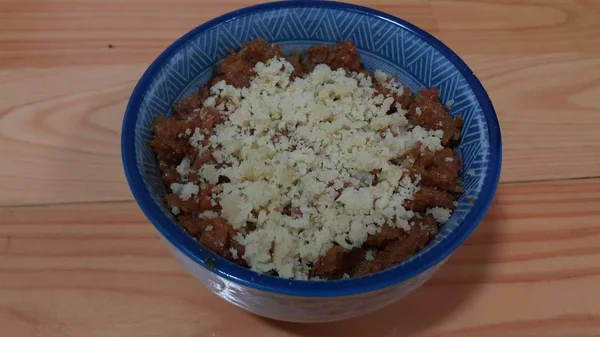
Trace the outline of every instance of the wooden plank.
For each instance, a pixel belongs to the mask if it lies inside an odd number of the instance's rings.
[[[0,0],[0,181],[3,187],[0,197],[0,324],[3,336],[302,336],[330,336],[493,337],[516,336],[600,337],[600,210],[600,179],[579,179],[600,176],[600,104],[596,97],[600,89],[600,2],[593,0],[382,0],[352,1],[402,17],[439,37],[467,61],[488,90],[498,112],[504,139],[503,182],[486,220],[431,281],[405,300],[379,312],[347,322],[311,325],[289,324],[260,319],[239,310],[206,291],[175,263],[131,198],[122,173],[119,144],[122,115],[131,90],[149,63],[171,42],[190,29],[214,17],[261,0],[175,0],[42,0],[36,1]],[[566,181],[523,183],[532,180],[574,179]]]
[[[119,150],[119,134],[123,112],[131,90],[148,64],[168,43],[188,29],[216,15],[252,2],[225,1],[216,6],[205,6],[202,2],[187,0],[167,4],[159,1],[147,2],[86,1],[36,2],[0,1],[0,88],[3,94],[0,103],[0,155],[3,159],[0,176],[3,186],[0,205],[8,205],[127,200],[132,199],[123,178]],[[600,132],[599,105],[595,94],[600,88],[600,52],[590,52],[584,48],[558,54],[529,53],[526,49],[514,54],[497,53],[491,45],[479,44],[474,48],[470,39],[450,41],[450,46],[466,53],[464,57],[484,83],[497,109],[503,132],[505,156],[502,181],[507,182],[600,176]],[[497,1],[473,5],[477,14],[469,21],[460,16],[465,1],[451,2],[420,0],[401,1],[381,0],[364,4],[401,16],[441,37],[440,32],[465,31],[461,23],[475,21],[474,26],[489,24],[496,31],[511,32],[522,26],[522,17],[494,16],[482,22],[480,17],[498,7]],[[593,12],[594,2],[580,2],[567,8],[578,13],[585,7]],[[520,36],[534,40],[540,39],[536,30],[525,29]],[[533,8],[548,6],[532,0],[526,3]],[[445,6],[451,6],[452,22],[443,15],[446,11]],[[502,39],[497,43],[511,48],[512,39]],[[520,3],[506,2],[519,9]],[[566,0],[562,0],[555,5],[561,8]],[[177,18],[172,20],[158,19],[165,17]],[[579,26],[572,28],[575,35]]]
[[[575,53],[530,55],[524,54],[499,54],[486,53],[477,55],[467,54],[464,58],[482,82],[492,100],[501,125],[504,152],[502,181],[508,182],[575,178],[600,176],[600,102],[597,98],[600,87],[600,53],[590,54]]]
[[[177,1],[104,1],[100,0],[76,1],[51,1],[29,2],[14,0],[10,1],[4,0],[0,2],[0,29],[3,33],[0,37],[0,68],[35,67],[50,67],[72,65],[109,65],[129,63],[149,63],[169,44],[189,30],[212,18],[236,9],[261,2],[259,0],[234,1],[230,0],[220,1],[218,6],[208,6],[206,1],[183,0]]]
[[[478,53],[501,54],[524,53],[532,54],[549,53],[600,52],[600,22],[597,17],[600,13],[600,2],[592,0],[555,0],[551,1],[541,0],[490,0],[486,1],[466,0],[431,0],[439,30],[438,36],[459,53]]]
[[[149,63],[166,47],[176,39],[191,29],[215,17],[240,8],[262,2],[258,0],[228,0],[215,2],[189,0],[167,1],[104,1],[98,0],[76,1],[44,1],[35,3],[15,0],[2,0],[0,4],[0,46],[0,68],[49,67],[72,65],[99,65],[139,63]],[[377,1],[361,2],[361,4],[400,14],[406,19],[431,31],[435,31],[436,23],[428,0],[411,0],[399,2],[391,0]]]
[[[177,334],[183,336],[343,336],[434,336],[438,337],[513,336],[600,336],[600,294],[597,290],[600,277],[600,179],[573,181],[502,185],[488,216],[467,242],[455,252],[449,261],[431,281],[406,299],[379,312],[347,322],[313,325],[291,324],[259,319],[226,303],[202,288],[176,264],[133,202],[64,205],[40,207],[0,207],[0,325],[7,336],[27,336],[37,334],[47,336],[160,336]]]
[[[0,196],[0,205],[6,205],[118,200],[132,199],[124,179],[120,156],[120,130],[123,112],[132,88],[145,68],[145,63],[109,66],[83,66],[0,70],[0,88],[7,99],[0,101],[0,151],[3,161],[0,171],[0,178],[3,182],[3,192]],[[600,104],[595,96],[600,88],[600,55],[574,54],[547,55],[467,55],[466,59],[473,67],[487,88],[497,110],[503,132],[504,154],[502,182],[508,182],[600,176]],[[553,80],[539,81],[546,76]],[[32,183],[36,190],[32,193]]]
[[[0,90],[6,99],[0,100],[0,155],[2,159],[0,179],[3,183],[3,192],[0,197],[0,205],[55,203],[92,200],[97,201],[131,199],[122,168],[120,153],[120,134],[123,112],[132,89],[146,65],[124,65],[126,66],[69,67],[41,69],[0,70]]]

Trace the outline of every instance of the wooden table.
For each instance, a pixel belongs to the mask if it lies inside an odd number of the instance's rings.
[[[379,312],[348,322],[312,325],[279,323],[255,317],[217,298],[197,283],[173,260],[131,197],[121,166],[119,136],[124,108],[135,83],[150,62],[175,38],[208,19],[254,2],[242,0],[127,0],[0,0],[0,289],[0,336],[84,336],[88,337],[153,336],[445,336],[565,336],[600,336],[600,0],[369,0],[363,4],[400,16],[431,32],[466,59],[489,92],[501,121],[505,155],[501,182],[495,202],[484,222],[431,281],[401,302]]]

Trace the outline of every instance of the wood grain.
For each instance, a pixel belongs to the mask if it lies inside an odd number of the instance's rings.
[[[145,66],[125,65],[121,66],[85,67],[58,67],[46,69],[36,69],[0,70],[0,90],[7,99],[0,101],[0,155],[4,160],[0,170],[4,184],[0,204],[18,204],[55,203],[92,200],[97,201],[131,199],[123,173],[120,155],[120,131],[124,109],[132,88],[143,71]]]
[[[207,5],[207,1],[184,0],[172,1],[64,1],[58,2],[54,1],[28,2],[15,0],[11,1],[1,0],[0,5],[0,48],[1,68],[40,67],[75,65],[85,65],[137,63],[149,63],[166,47],[177,38],[193,28],[210,19],[239,8],[262,2],[257,0],[231,0],[219,1],[217,5]],[[401,11],[404,18],[426,29],[435,30],[436,23],[433,15],[433,11],[427,0],[408,0],[399,5],[394,0],[384,0],[379,5],[382,10]]]
[[[0,215],[0,336],[21,337],[70,336],[187,336],[192,337],[265,336],[313,336],[506,337],[600,337],[600,113],[600,0],[381,0],[353,1],[403,18],[431,32],[460,54],[482,81],[492,99],[500,120],[504,145],[502,182],[494,203],[484,222],[431,281],[405,300],[379,312],[347,322],[312,325],[289,324],[265,320],[240,311],[206,291],[176,264],[132,199],[121,169],[120,130],[124,108],[135,83],[151,61],[172,41],[190,29],[218,15],[259,2],[255,0],[104,0],[0,0]]]
[[[488,53],[499,54],[526,53],[530,54],[551,53],[589,52],[600,52],[600,26],[597,19],[600,14],[600,2],[593,0],[555,0],[551,1],[541,0],[495,0],[483,1],[461,0],[431,0],[431,4],[434,11],[439,30],[439,36],[460,53],[478,53],[483,50]]]
[[[132,88],[150,61],[172,40],[200,22],[218,14],[249,3],[224,2],[218,6],[204,6],[198,1],[184,1],[166,5],[161,2],[101,2],[95,1],[59,2],[45,1],[37,4],[1,1],[0,6],[0,91],[0,155],[6,159],[0,170],[0,176],[6,181],[0,199],[0,205],[131,200],[120,166],[119,135],[123,111]],[[468,52],[463,56],[483,82],[495,104],[503,131],[505,156],[502,181],[509,182],[600,176],[600,106],[597,96],[600,85],[600,52],[572,49],[570,53],[533,54],[527,51],[514,54],[498,53],[482,44],[475,55],[468,47],[474,43],[467,32],[465,40],[449,40],[451,47]],[[464,19],[448,24],[444,7],[465,7],[465,2],[431,2],[424,0],[412,0],[398,4],[395,0],[375,1],[375,7],[406,18],[443,37],[445,32],[464,31]],[[495,31],[504,31],[502,27],[521,27],[516,18],[499,22],[502,17],[473,16],[470,21],[475,33],[488,26]],[[492,13],[500,4],[474,4],[475,10]],[[586,6],[595,8],[593,2],[582,2],[566,8]],[[161,16],[174,16],[177,20],[157,20]],[[30,183],[33,179],[37,192],[31,193]],[[532,9],[543,5],[532,2]],[[148,49],[138,44],[150,43]]]
[[[494,104],[502,130],[504,155],[502,181],[507,182],[560,179],[600,176],[600,101],[597,96],[600,91],[600,54],[581,54],[577,53],[532,55],[522,54],[508,55],[487,53],[478,55],[466,55],[465,59],[482,81]]]
[[[160,241],[155,232],[133,202],[124,202],[31,207],[0,208],[0,324],[11,332],[6,336],[165,336],[170,335],[191,336],[321,336],[597,336],[600,332],[600,294],[597,290],[600,277],[600,178],[594,180],[503,185],[486,219],[469,239],[430,282],[405,300],[374,314],[348,322],[312,325],[278,323],[254,317],[224,302],[200,286],[176,264]]]

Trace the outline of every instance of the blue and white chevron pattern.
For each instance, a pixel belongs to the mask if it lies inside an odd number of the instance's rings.
[[[153,78],[140,109],[136,126],[135,143],[138,166],[151,195],[167,215],[171,216],[161,201],[161,196],[165,193],[153,154],[148,145],[150,137],[149,125],[157,115],[168,114],[172,105],[178,100],[209,81],[212,69],[217,62],[226,56],[228,50],[241,48],[244,41],[260,38],[283,45],[283,51],[290,52],[294,49],[306,50],[308,46],[318,43],[334,43],[351,39],[359,49],[368,70],[380,69],[389,73],[398,73],[401,80],[413,90],[434,86],[440,89],[442,101],[454,100],[451,114],[463,116],[465,122],[462,141],[459,150],[463,158],[463,176],[465,193],[451,219],[442,229],[435,242],[441,241],[455,228],[472,208],[471,200],[479,196],[488,165],[490,151],[486,121],[474,93],[462,75],[439,51],[411,32],[386,20],[360,13],[340,9],[307,7],[276,9],[245,15],[202,32],[180,47],[177,53],[164,64],[157,76]]]

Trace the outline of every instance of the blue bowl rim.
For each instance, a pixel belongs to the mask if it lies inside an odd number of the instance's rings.
[[[135,199],[144,213],[164,238],[185,255],[208,270],[227,280],[249,287],[272,293],[302,297],[333,297],[354,295],[383,289],[407,280],[425,271],[446,259],[472,232],[480,223],[492,202],[499,181],[502,153],[500,128],[492,103],[481,83],[462,59],[440,41],[425,31],[401,19],[379,11],[362,6],[330,1],[300,0],[302,1],[282,1],[255,5],[231,12],[211,20],[193,29],[175,41],[160,54],[147,69],[134,89],[126,108],[122,129],[121,146],[123,164],[128,183]],[[379,18],[399,26],[418,36],[439,51],[460,71],[475,94],[484,114],[488,128],[488,139],[490,147],[490,161],[480,195],[473,207],[459,226],[444,239],[417,259],[413,259],[381,272],[366,277],[335,281],[310,281],[290,280],[266,275],[262,275],[237,265],[202,247],[167,217],[150,196],[137,165],[134,137],[137,118],[137,112],[152,80],[163,64],[179,51],[180,47],[200,33],[239,17],[264,11],[285,8],[303,8],[303,7],[335,9],[360,13]],[[205,262],[207,258],[217,262],[218,268],[212,268]]]

